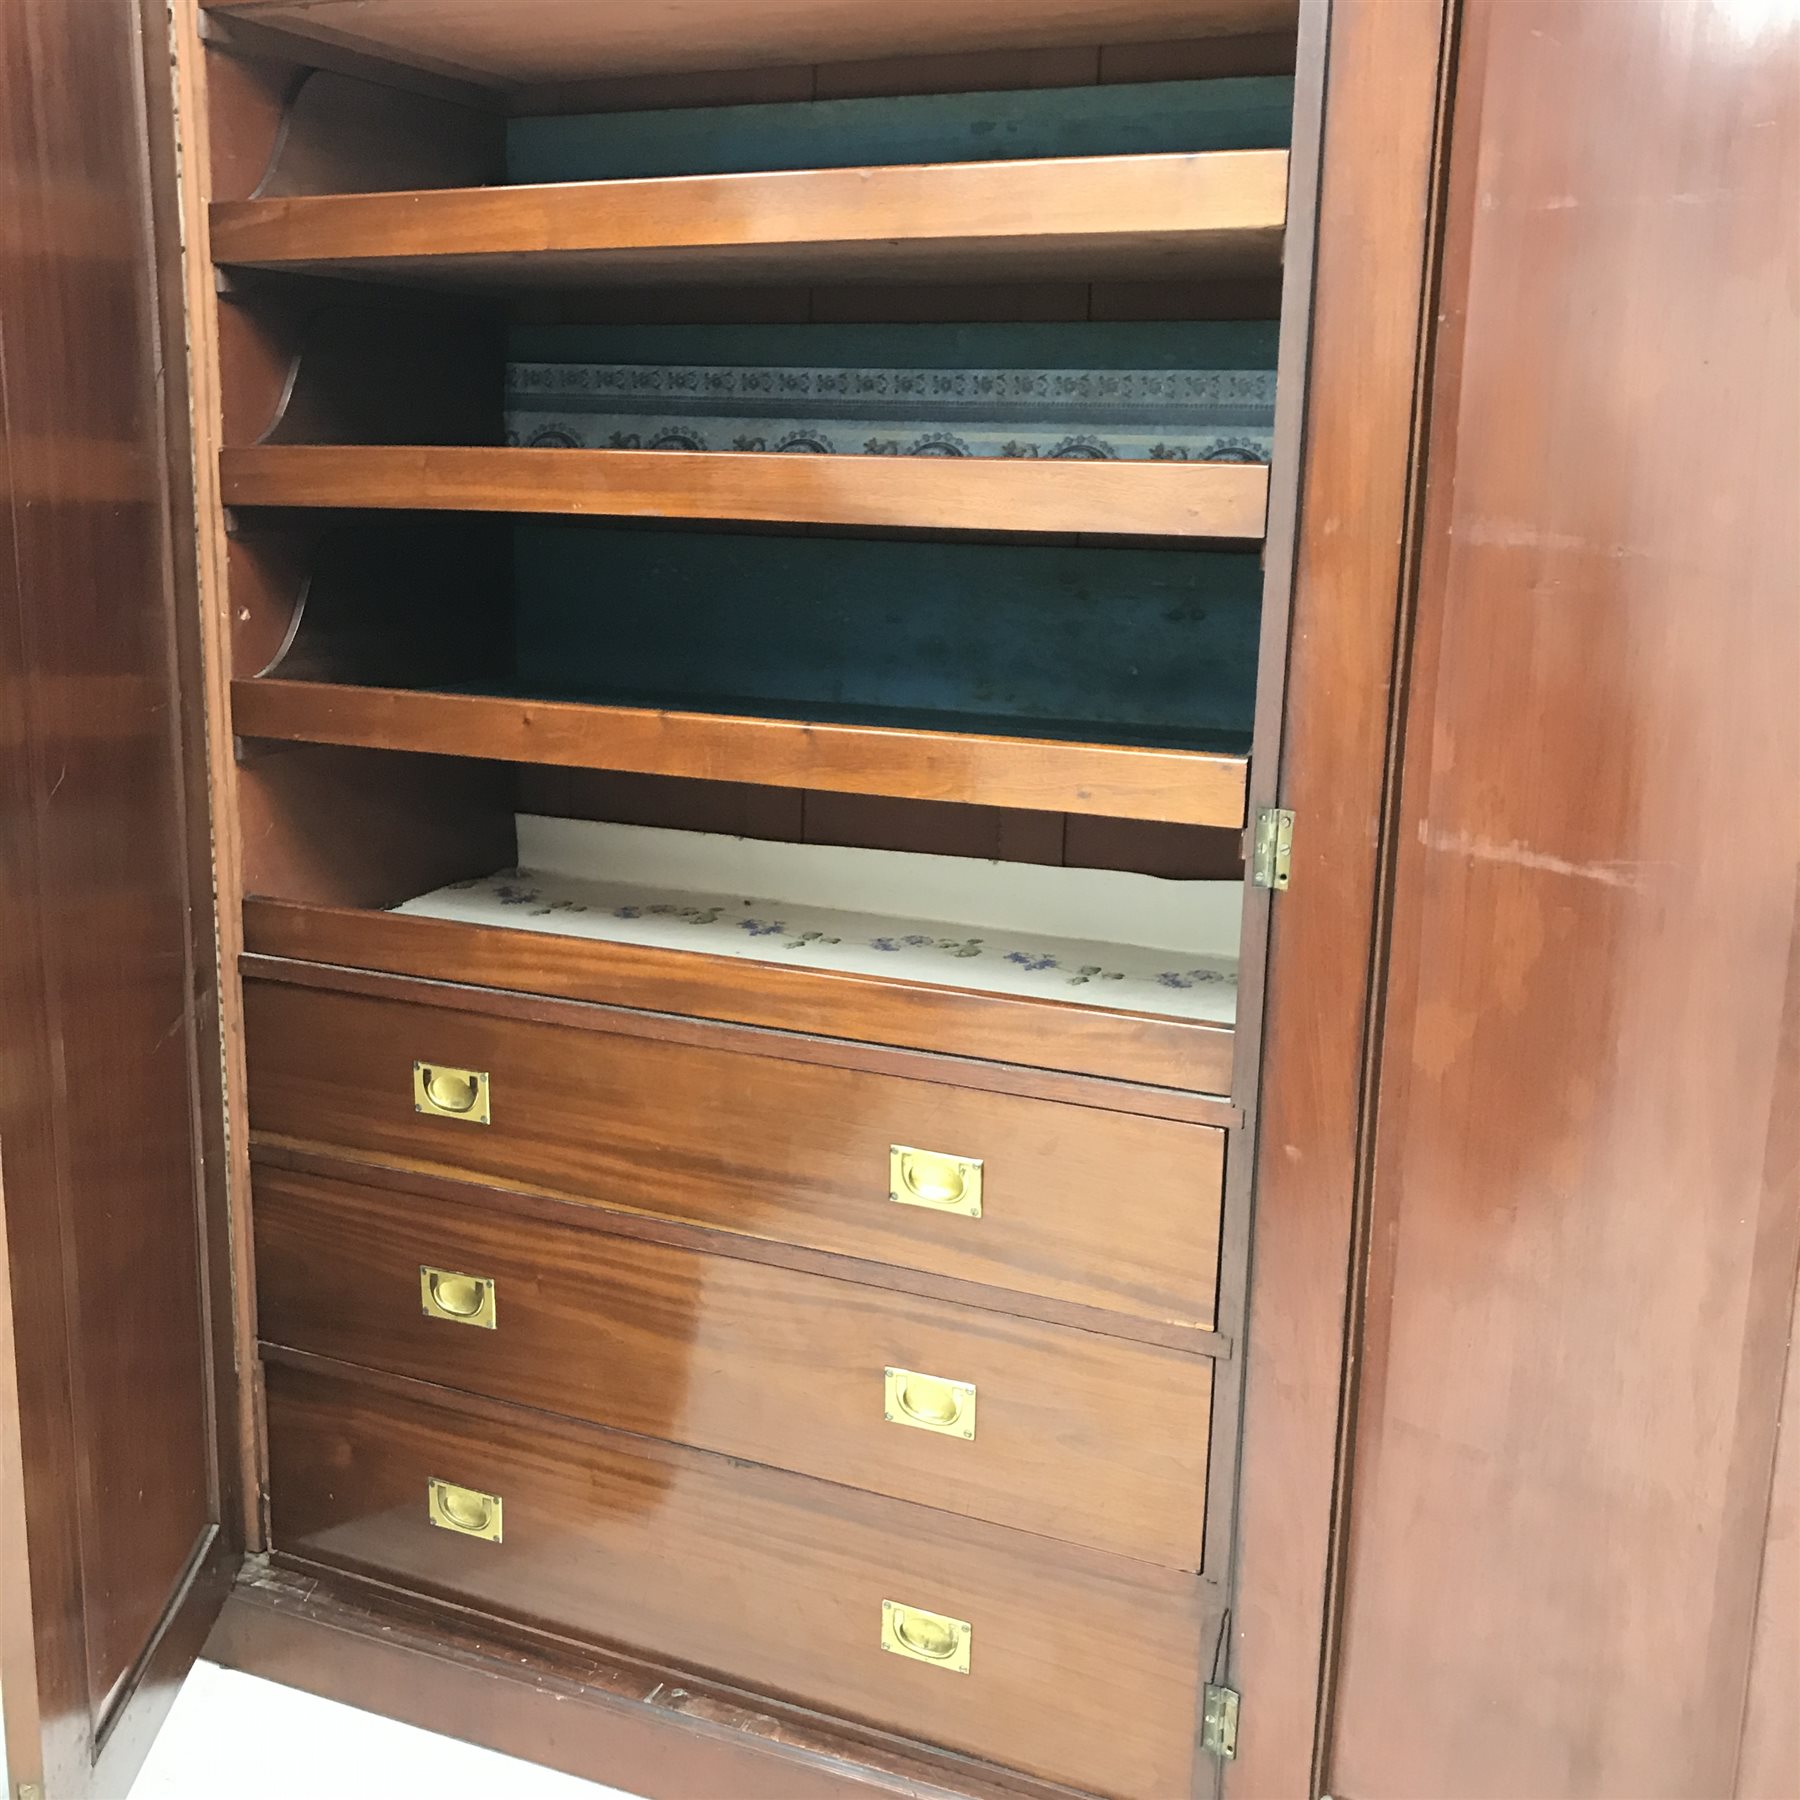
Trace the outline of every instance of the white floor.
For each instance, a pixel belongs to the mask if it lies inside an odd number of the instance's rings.
[[[612,1790],[201,1661],[194,1667],[130,1795],[119,1800],[348,1800],[436,1800],[447,1793],[486,1796],[488,1800],[631,1800]],[[271,1749],[279,1753],[279,1766],[271,1766]]]

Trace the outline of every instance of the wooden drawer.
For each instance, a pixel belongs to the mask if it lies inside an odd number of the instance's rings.
[[[475,1011],[256,980],[246,984],[251,1126],[258,1136],[326,1146],[357,1156],[670,1218],[1188,1327],[1213,1324],[1224,1134],[1213,1128],[756,1053],[485,1014]],[[890,1147],[898,1145],[983,1160],[980,1218],[890,1201]],[[482,1071],[491,1076],[491,1124],[423,1115],[414,1109],[415,1061]]]
[[[1163,1799],[1188,1792],[1201,1661],[1215,1623],[1199,1579],[755,1466],[415,1388],[408,1393],[273,1364],[267,1369],[273,1538],[276,1549],[559,1632],[620,1643],[657,1659],[1105,1794]],[[973,1626],[967,1675],[882,1649],[883,1601],[919,1607]],[[426,1489],[432,1477],[501,1499],[501,1542],[482,1541],[430,1523]]]
[[[259,1168],[254,1197],[261,1334],[269,1342],[433,1381],[1187,1569],[1200,1566],[1213,1367],[1207,1358],[842,1280],[521,1217],[504,1205],[467,1206]],[[890,1367],[968,1384],[976,1391],[947,1432],[904,1424],[904,1400],[887,1400]],[[493,1281],[492,1329],[426,1315],[421,1298],[422,1267]]]

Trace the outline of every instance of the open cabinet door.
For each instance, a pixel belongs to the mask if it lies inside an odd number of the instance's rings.
[[[0,9],[0,1348],[0,1694],[5,1713],[9,1800],[120,1800],[183,1670],[198,1649],[235,1561],[217,1420],[208,1293],[214,1256],[201,1194],[219,1159],[202,1151],[220,1132],[213,939],[197,744],[184,740],[181,667],[194,616],[181,598],[187,477],[180,321],[162,307],[170,243],[151,206],[152,163],[168,156],[166,53],[133,0],[8,0]]]

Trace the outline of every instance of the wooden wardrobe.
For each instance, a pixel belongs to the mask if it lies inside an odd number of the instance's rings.
[[[0,1623],[8,1800],[120,1797],[197,1654],[663,1800],[703,1796],[1786,1797],[1800,1790],[1792,1319],[1800,1251],[1800,542],[1800,26],[1740,0],[779,0],[173,0],[16,0],[0,10]]]

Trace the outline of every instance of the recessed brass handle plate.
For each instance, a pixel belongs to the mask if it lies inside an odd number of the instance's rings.
[[[885,1369],[884,1414],[886,1422],[971,1440],[976,1436],[976,1385],[893,1367]]]
[[[416,1061],[413,1066],[415,1110],[422,1114],[484,1125],[490,1124],[491,1081],[488,1073]]]
[[[428,1478],[428,1517],[432,1525],[456,1533],[495,1543],[502,1542],[503,1503],[500,1497],[434,1478]]]
[[[890,1146],[890,1200],[974,1218],[982,1215],[982,1160],[899,1145]]]
[[[420,1265],[421,1304],[423,1312],[429,1318],[489,1329],[497,1329],[497,1285],[494,1280]]]
[[[881,1647],[886,1651],[964,1675],[969,1674],[973,1627],[967,1622],[887,1599],[882,1602]]]

